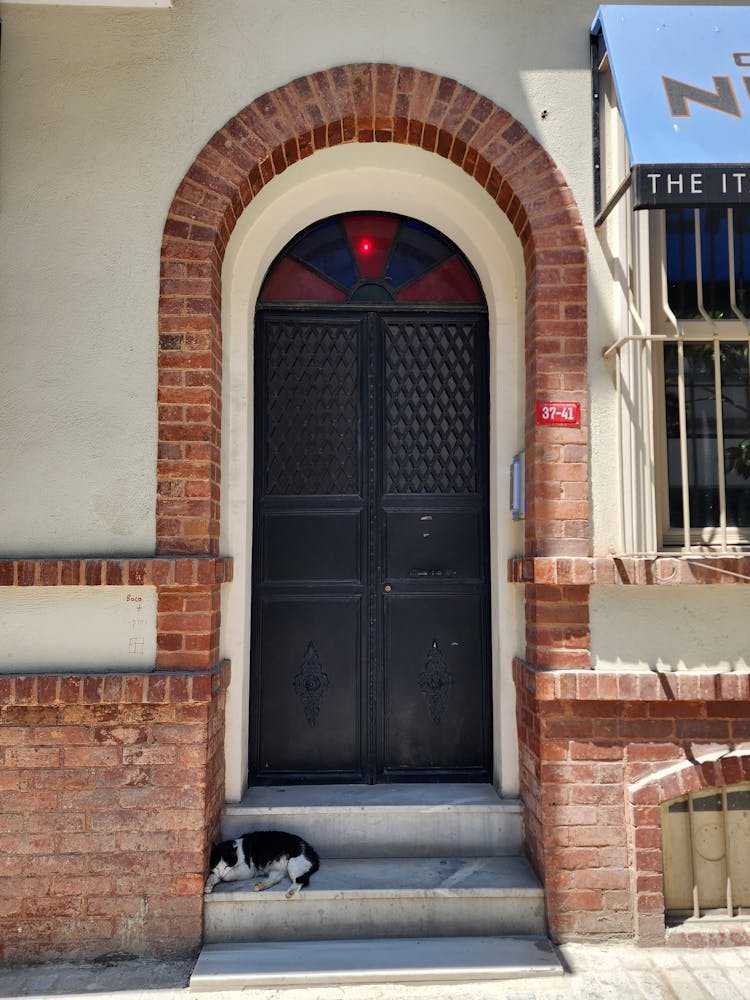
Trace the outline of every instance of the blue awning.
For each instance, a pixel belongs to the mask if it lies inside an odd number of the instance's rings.
[[[590,30],[600,57],[606,49],[630,155],[635,207],[655,207],[673,204],[750,204],[750,6],[659,6],[602,5]]]

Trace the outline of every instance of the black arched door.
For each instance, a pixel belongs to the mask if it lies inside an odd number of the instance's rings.
[[[426,225],[392,216],[364,212],[325,221],[298,237],[275,262],[264,284],[255,330],[256,411],[251,684],[251,774],[255,782],[406,780],[486,780],[491,770],[488,539],[488,382],[486,313],[477,280],[454,246]]]

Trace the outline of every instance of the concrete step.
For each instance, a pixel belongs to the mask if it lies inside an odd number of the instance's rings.
[[[348,858],[371,857],[432,857],[437,855],[471,857],[519,854],[522,848],[522,806],[518,799],[501,799],[491,784],[406,784],[303,786],[282,786],[250,789],[240,803],[226,805],[222,829],[224,838],[232,838],[249,831],[261,829],[289,830],[307,839],[323,857]]]
[[[204,942],[274,941],[451,936],[543,935],[546,931],[543,890],[527,861],[521,857],[476,857],[325,859],[309,885],[292,900],[286,900],[287,880],[264,892],[254,892],[251,882],[221,883],[204,901]]]
[[[299,941],[243,944],[207,944],[201,952],[190,981],[190,990],[212,992],[259,987],[311,986],[384,983],[463,982],[561,976],[564,970],[549,940],[542,936],[468,937]]]

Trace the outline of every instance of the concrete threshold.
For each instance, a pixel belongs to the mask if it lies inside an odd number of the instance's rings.
[[[250,809],[259,812],[294,809],[371,808],[406,809],[459,807],[465,809],[505,808],[509,813],[520,810],[520,801],[516,799],[501,799],[492,785],[484,783],[404,783],[400,784],[352,784],[330,785],[260,786],[248,789],[239,803],[227,803],[226,810],[228,815]]]

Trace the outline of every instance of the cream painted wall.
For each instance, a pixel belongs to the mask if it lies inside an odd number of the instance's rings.
[[[684,670],[745,671],[750,669],[750,621],[747,591],[744,586],[718,585],[673,587],[667,586],[596,586],[591,588],[591,643],[593,664],[598,669],[679,671]]]
[[[202,146],[225,121],[260,94],[305,73],[351,61],[388,61],[452,76],[510,110],[553,156],[575,193],[587,230],[591,284],[589,313],[594,550],[604,553],[615,535],[613,387],[600,351],[614,339],[614,304],[608,269],[592,225],[588,30],[597,0],[379,0],[180,0],[172,10],[60,8],[0,2],[4,30],[0,60],[0,402],[0,555],[148,554],[154,547],[158,261],[163,222],[177,185]],[[678,632],[697,618],[728,622],[734,605],[714,603],[706,588],[696,588],[690,606],[671,610]],[[613,590],[591,607],[596,642],[623,616],[619,634],[625,638],[627,617]]]
[[[147,554],[154,547],[156,343],[159,246],[165,215],[177,185],[200,149],[218,127],[255,97],[301,74],[351,61],[388,61],[449,75],[483,93],[515,115],[553,156],[574,191],[588,230],[592,284],[590,308],[591,382],[595,402],[591,441],[595,490],[593,526],[595,550],[605,552],[614,532],[612,375],[601,362],[601,348],[613,338],[608,270],[592,228],[588,28],[597,8],[594,0],[381,0],[376,4],[352,0],[182,0],[171,10],[121,10],[0,3],[4,31],[0,67],[0,227],[0,387],[4,432],[0,441],[0,555]]]
[[[154,669],[156,650],[156,590],[151,587],[62,587],[25,587],[21,588],[0,588],[0,672],[16,673],[69,670],[74,673],[90,671]]]
[[[588,29],[595,2],[538,0],[384,0],[377,4],[337,0],[181,0],[171,11],[41,7],[1,3],[0,116],[4,135],[0,152],[0,398],[3,404],[3,434],[0,443],[0,555],[149,553],[154,547],[156,342],[159,246],[165,215],[177,185],[204,142],[234,113],[263,92],[310,71],[350,61],[391,61],[453,76],[511,110],[550,151],[574,187],[585,214],[590,214],[589,139]]]
[[[146,554],[154,547],[156,416],[156,323],[159,245],[165,216],[177,184],[204,143],[227,119],[260,94],[305,73],[351,61],[387,61],[447,74],[487,95],[518,118],[553,156],[574,192],[587,227],[590,271],[590,375],[593,400],[591,433],[594,549],[605,553],[615,534],[612,374],[601,360],[602,347],[613,340],[613,294],[603,253],[592,228],[588,29],[598,5],[594,0],[386,0],[181,0],[170,10],[40,6],[0,2],[4,30],[0,68],[0,228],[0,394],[4,432],[0,441],[0,555]]]

